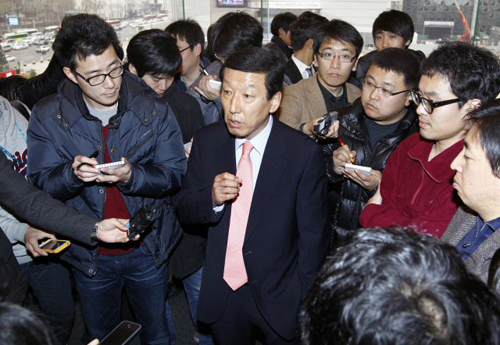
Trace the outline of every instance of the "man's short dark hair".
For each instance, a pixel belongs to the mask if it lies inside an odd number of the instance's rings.
[[[500,100],[496,99],[482,106],[477,110],[470,114],[470,118],[476,125],[478,128],[478,139],[485,153],[494,175],[498,178],[500,178]]]
[[[309,39],[315,40],[317,34],[320,27],[328,23],[328,20],[324,17],[317,15],[304,19],[299,19],[290,26],[291,34],[292,48],[294,52],[301,50]]]
[[[194,20],[190,19],[185,20],[179,20],[172,23],[165,28],[165,31],[169,34],[186,42],[191,46],[191,50],[199,43],[203,52],[205,41],[205,37],[202,29],[200,25]]]
[[[212,28],[211,37],[213,40],[213,53],[222,58],[227,58],[233,53],[249,46],[260,47],[262,46],[263,34],[263,29],[260,23],[254,17],[244,12],[229,12],[223,16],[216,22]]]
[[[76,14],[78,15],[66,16],[62,22],[61,27],[56,36],[53,46],[54,53],[62,67],[68,67],[73,71],[76,67],[76,57],[82,60],[86,59],[89,55],[100,55],[111,45],[112,45],[118,57],[123,60],[123,50],[120,45],[117,35],[113,28],[103,19],[96,15],[90,14]]]
[[[433,77],[438,74],[447,79],[454,95],[461,100],[460,105],[461,106],[470,99],[478,99],[485,103],[496,98],[500,91],[500,60],[491,52],[484,48],[479,47],[467,42],[451,42],[445,44],[431,53],[422,65],[422,75]]]
[[[500,319],[500,304],[495,295],[476,277],[467,271],[463,261],[454,248],[429,236],[415,233],[409,230],[376,228],[352,231],[345,241],[325,263],[305,302],[300,315],[303,345],[347,344],[351,345],[426,344],[459,345],[500,344],[498,326]]]
[[[179,70],[182,63],[182,58],[176,44],[176,39],[166,32],[158,29],[152,29],[140,32],[131,39],[127,48],[127,56],[129,63],[133,64],[137,71],[138,76],[141,78],[146,74],[155,75],[166,75],[170,77],[175,75]]]
[[[321,27],[318,31],[315,41],[314,52],[318,55],[321,44],[330,42],[332,40],[338,41],[351,44],[356,48],[356,57],[361,53],[363,46],[363,38],[355,27],[348,23],[344,21],[340,20],[332,20]]]
[[[223,81],[225,68],[228,68],[239,71],[251,73],[260,73],[265,74],[265,81],[267,92],[267,99],[269,100],[278,92],[282,89],[284,74],[284,65],[278,56],[265,47],[261,48],[257,47],[249,46],[231,55],[225,62],[220,74],[222,82]]]
[[[381,13],[375,20],[372,27],[372,36],[375,41],[376,34],[381,31],[386,31],[394,33],[402,37],[405,43],[405,47],[407,41],[412,41],[414,33],[414,24],[412,18],[406,13],[401,11],[395,10],[390,10]]]
[[[407,50],[395,48],[388,48],[375,53],[370,66],[376,65],[386,72],[393,72],[403,76],[406,88],[411,89],[418,87],[420,76],[420,68],[421,62],[416,56]]]
[[[290,29],[290,25],[297,20],[297,16],[294,14],[290,12],[284,12],[276,15],[273,19],[271,25],[271,33],[275,36],[279,36],[279,29],[282,28],[287,33]]]

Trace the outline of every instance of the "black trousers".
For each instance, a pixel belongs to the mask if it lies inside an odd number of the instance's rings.
[[[250,289],[249,285],[245,285],[234,292],[230,293],[224,313],[220,320],[211,325],[212,333],[217,344],[222,345],[254,345],[257,340],[266,345],[300,345],[300,340],[298,336],[291,340],[286,340],[276,333],[273,328],[269,325],[260,312],[255,302]]]
[[[26,296],[28,286],[26,280],[13,253],[6,262],[0,258],[0,301],[6,301],[22,305]]]

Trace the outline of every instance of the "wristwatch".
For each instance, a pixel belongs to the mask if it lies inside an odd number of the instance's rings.
[[[99,239],[97,234],[98,230],[99,222],[96,222],[94,226],[92,231],[91,234],[90,238],[95,241],[98,241]]]

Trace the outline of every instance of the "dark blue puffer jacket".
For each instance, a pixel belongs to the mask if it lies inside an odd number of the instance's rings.
[[[160,209],[150,232],[146,234],[143,241],[153,255],[157,266],[165,262],[171,250],[182,234],[173,209],[170,196],[180,187],[181,180],[186,168],[186,160],[179,127],[169,106],[138,78],[125,71],[122,82],[117,114],[110,119],[109,124],[108,149],[113,162],[127,156],[132,166],[132,176],[126,184],[118,184],[130,215],[134,215],[146,204],[153,204]],[[100,151],[98,161],[103,164],[104,156],[104,143],[102,122],[89,113],[80,88],[69,80],[65,80],[59,85],[57,93],[43,99],[34,106],[28,132],[28,153],[30,157],[30,165],[28,177],[34,185],[82,213],[103,219],[107,185],[96,183],[84,183],[75,176],[72,167],[74,157],[78,155],[90,156],[96,150]],[[91,247],[75,242],[61,257],[89,276],[96,275],[97,265],[98,246]]]

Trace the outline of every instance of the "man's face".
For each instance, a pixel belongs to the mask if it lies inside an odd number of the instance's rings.
[[[411,103],[411,97],[408,91],[390,97],[389,93],[394,93],[408,89],[404,82],[404,76],[391,71],[386,71],[376,65],[372,65],[367,72],[365,79],[365,85],[362,90],[361,101],[366,114],[369,117],[379,124],[384,125],[389,125],[397,122],[403,118],[406,113],[406,107]]]
[[[268,123],[270,114],[276,111],[281,101],[281,93],[279,92],[273,96],[270,101],[267,98],[267,91],[265,83],[265,74],[261,73],[251,73],[225,68],[224,77],[222,87],[221,98],[225,116],[225,121],[228,129],[231,134],[238,138],[244,138],[251,139],[261,132]]]
[[[182,62],[181,75],[187,75],[191,73],[196,70],[199,70],[200,59],[201,49],[200,45],[198,44],[192,47],[190,47],[189,43],[177,37],[177,46],[181,52]]]
[[[145,74],[142,78],[143,81],[149,86],[157,93],[159,97],[162,97],[165,93],[172,85],[174,81],[174,76],[163,75],[159,75]]]
[[[122,76],[116,78],[106,77],[104,82],[100,85],[92,86],[85,80],[73,73],[68,67],[64,67],[63,70],[67,77],[75,83],[79,85],[83,93],[84,98],[89,106],[95,109],[104,110],[114,108],[118,101],[120,88],[122,81]],[[76,65],[75,70],[85,78],[89,78],[101,74],[105,74],[121,65],[121,62],[111,44],[101,55],[91,55],[83,59],[76,57]]]
[[[421,103],[417,108],[417,113],[419,117],[420,134],[427,140],[439,141],[443,143],[450,143],[450,147],[454,143],[464,138],[469,126],[464,119],[468,112],[468,107],[464,106],[461,109],[458,102],[435,108],[431,114],[425,111]],[[419,87],[422,96],[436,102],[454,99],[458,98],[452,92],[447,78],[439,74],[437,74],[431,77],[424,75],[420,78]]]
[[[389,31],[385,31],[381,30],[376,33],[375,38],[375,45],[376,49],[380,51],[389,48],[398,48],[402,49],[409,45],[411,41],[405,42],[403,37],[395,33]]]
[[[473,126],[466,136],[464,142],[464,148],[451,164],[451,168],[456,171],[453,186],[464,203],[469,207],[480,214],[487,214],[488,209],[497,202],[500,191],[500,179],[494,175],[483,148],[480,142],[478,126]],[[485,219],[486,221],[492,219]]]
[[[334,54],[333,60],[326,60],[317,55],[316,54],[316,59],[318,66],[318,74],[320,79],[326,86],[333,87],[338,87],[343,85],[349,77],[351,72],[354,68],[356,60],[354,57],[356,56],[356,49],[352,44],[334,40],[330,40],[330,41],[322,43],[319,50],[320,53],[329,53]],[[340,57],[341,55],[352,58],[352,62],[345,63],[340,61]]]

